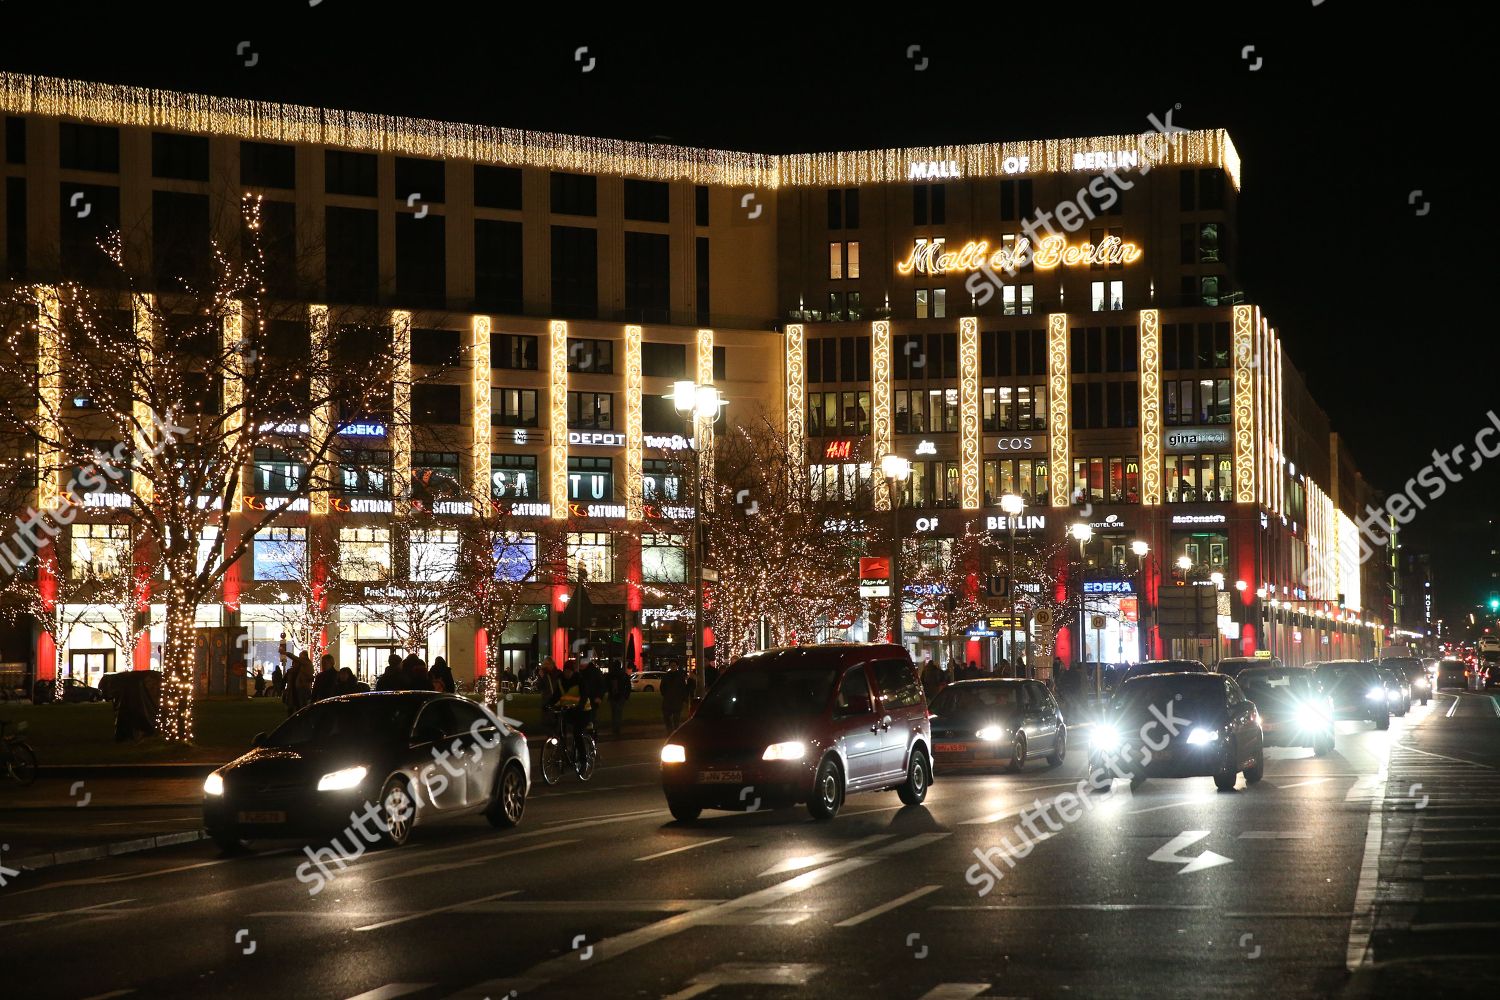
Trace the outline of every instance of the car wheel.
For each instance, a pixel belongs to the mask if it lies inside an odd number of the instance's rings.
[[[393,847],[403,846],[409,838],[415,819],[415,804],[410,794],[407,780],[398,776],[394,776],[386,782],[381,794],[380,824],[386,844]]]
[[[813,819],[821,821],[830,820],[835,817],[840,808],[843,796],[843,778],[835,756],[829,755],[824,758],[818,768],[807,808]]]
[[[239,836],[235,830],[209,830],[208,835],[224,854],[236,854],[244,852],[247,848],[247,842]]]
[[[1314,740],[1313,748],[1315,756],[1322,757],[1330,753],[1334,748],[1334,737],[1330,734],[1325,734],[1318,737]]]
[[[928,788],[930,773],[926,752],[919,747],[911,751],[907,780],[896,789],[901,802],[910,806],[920,805],[924,800]]]
[[[512,762],[505,767],[500,777],[495,798],[485,815],[493,826],[501,828],[511,828],[519,825],[524,814],[526,794],[525,779],[519,764]]]
[[[1214,781],[1217,788],[1221,791],[1231,791],[1235,788],[1238,776],[1238,771],[1227,747],[1222,769],[1214,774]]]
[[[1067,735],[1065,726],[1059,726],[1056,733],[1056,737],[1053,749],[1046,759],[1049,765],[1055,767],[1062,764],[1066,755],[1066,743]]]
[[[696,821],[702,813],[702,807],[696,804],[669,796],[667,800],[669,810],[674,819],[682,823],[690,823]]]
[[[1247,785],[1252,785],[1260,781],[1264,775],[1264,757],[1263,752],[1257,755],[1254,765],[1249,769],[1245,770],[1244,773]]]
[[[1375,728],[1378,730],[1388,730],[1390,725],[1390,717],[1388,713],[1375,720]]]
[[[1020,772],[1025,766],[1027,750],[1027,745],[1024,733],[1018,730],[1013,737],[1012,756],[1009,764],[1006,769],[1010,773]]]

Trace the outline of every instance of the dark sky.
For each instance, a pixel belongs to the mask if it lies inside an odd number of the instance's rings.
[[[1177,103],[1176,124],[1228,128],[1242,156],[1241,280],[1280,331],[1287,350],[1374,483],[1395,490],[1431,462],[1431,449],[1471,443],[1497,400],[1500,355],[1494,322],[1482,309],[1496,272],[1485,231],[1472,229],[1493,182],[1493,52],[1479,23],[1429,8],[1324,0],[1242,3],[923,4],[909,26],[869,32],[855,27],[902,8],[851,7],[843,20],[790,19],[775,6],[704,5],[666,26],[610,23],[575,7],[551,26],[521,17],[513,5],[378,5],[339,0],[217,5],[211,22],[201,6],[4,1],[0,6],[0,68],[454,120],[772,152],[1137,132]],[[1407,530],[1406,545],[1434,552],[1440,613],[1452,621],[1488,592],[1488,520],[1496,517],[1499,457],[1432,504]],[[587,74],[573,56],[581,45],[596,62]]]

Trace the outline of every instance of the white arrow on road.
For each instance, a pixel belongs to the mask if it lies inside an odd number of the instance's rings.
[[[1186,863],[1178,874],[1186,874],[1230,862],[1233,860],[1211,851],[1206,851],[1194,858],[1179,856],[1177,852],[1181,851],[1207,836],[1210,831],[1186,831],[1149,856],[1148,860],[1155,862],[1178,864]]]

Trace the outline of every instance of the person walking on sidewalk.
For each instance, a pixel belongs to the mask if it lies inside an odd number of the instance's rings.
[[[679,667],[670,670],[662,680],[660,690],[662,717],[668,736],[679,726],[681,712],[688,695],[688,679],[684,670]]]
[[[320,661],[320,668],[313,682],[311,691],[312,701],[319,701],[333,697],[339,693],[338,688],[339,680],[335,665],[333,655],[324,653]]]
[[[388,658],[388,665],[386,669],[377,680],[376,691],[391,691],[405,689],[405,679],[403,674],[402,659],[399,654],[392,652]]]
[[[429,679],[433,690],[445,693],[454,693],[455,685],[453,674],[444,657],[438,656],[433,660],[429,673]]]
[[[611,729],[613,737],[617,740],[621,738],[623,718],[626,703],[631,693],[630,675],[619,660],[611,660],[608,673],[608,697],[611,715]]]

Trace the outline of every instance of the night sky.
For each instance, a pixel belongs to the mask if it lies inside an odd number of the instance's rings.
[[[357,5],[350,0],[239,5],[113,5],[5,0],[0,6],[0,69],[462,121],[770,152],[800,151],[1140,132],[1176,104],[1175,124],[1229,129],[1243,161],[1238,272],[1250,300],[1264,306],[1288,353],[1376,486],[1396,490],[1431,462],[1431,449],[1468,445],[1499,401],[1500,347],[1483,301],[1496,291],[1489,235],[1472,227],[1493,200],[1492,96],[1494,55],[1479,24],[1422,9],[1332,0],[1266,3],[922,4],[910,26],[872,33],[858,28],[900,8],[849,7],[843,20],[790,19],[773,5],[700,7],[668,27],[607,23],[579,8],[549,27],[509,5]],[[1434,554],[1438,613],[1452,622],[1487,595],[1499,457],[1436,501],[1407,528],[1404,543]],[[587,74],[573,58],[581,45],[597,63]]]

